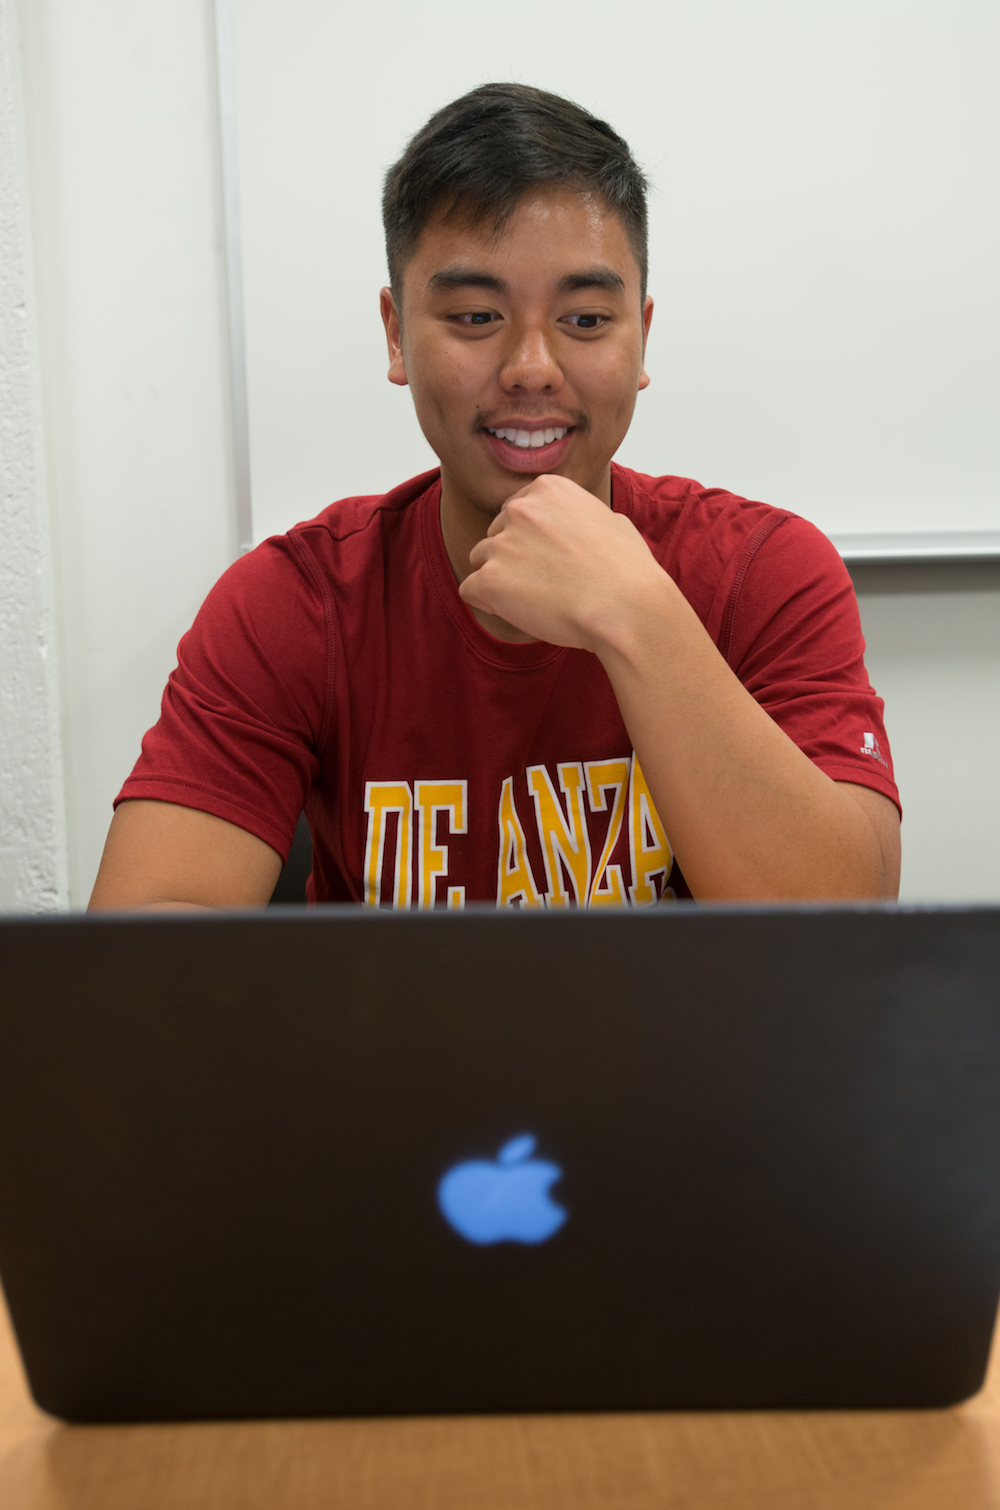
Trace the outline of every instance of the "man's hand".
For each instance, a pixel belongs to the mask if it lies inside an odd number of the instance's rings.
[[[542,474],[510,497],[491,525],[487,536],[472,549],[469,560],[473,570],[460,585],[461,596],[472,607],[496,616],[533,637],[558,645],[597,651],[604,636],[613,635],[628,610],[650,593],[662,592],[671,585],[638,531],[625,516],[618,514],[567,478]]]

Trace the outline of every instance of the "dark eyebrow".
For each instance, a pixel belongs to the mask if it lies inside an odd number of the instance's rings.
[[[428,285],[430,289],[448,291],[463,288],[477,288],[503,295],[508,293],[508,286],[502,279],[471,266],[455,265],[440,270],[431,276]],[[560,293],[569,293],[592,288],[618,293],[625,292],[624,280],[612,269],[603,265],[595,266],[565,275],[559,282],[558,289]]]
[[[455,265],[438,271],[429,279],[429,289],[450,290],[468,287],[483,289],[500,294],[507,294],[508,285],[501,279],[470,266]]]
[[[559,291],[565,293],[591,288],[595,288],[618,293],[626,291],[623,279],[609,267],[599,265],[588,269],[566,275],[560,280]]]

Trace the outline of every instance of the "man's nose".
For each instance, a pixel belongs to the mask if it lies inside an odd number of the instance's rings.
[[[500,376],[501,386],[506,390],[521,390],[535,392],[557,389],[562,386],[563,374],[553,351],[550,331],[535,325],[511,331],[511,339],[505,354]]]

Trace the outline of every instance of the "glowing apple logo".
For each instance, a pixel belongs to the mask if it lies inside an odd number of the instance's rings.
[[[448,1223],[467,1241],[481,1245],[510,1241],[530,1244],[541,1243],[553,1235],[566,1220],[567,1212],[552,1200],[548,1189],[563,1175],[560,1167],[548,1161],[531,1158],[537,1139],[528,1133],[511,1139],[501,1148],[496,1161],[474,1160],[456,1165],[441,1178],[437,1193],[439,1206]]]

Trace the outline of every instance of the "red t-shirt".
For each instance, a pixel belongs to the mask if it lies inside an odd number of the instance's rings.
[[[237,561],[213,589],[179,648],[160,714],[119,797],[167,800],[211,813],[254,833],[286,858],[299,814],[305,807],[313,836],[312,899],[400,906],[651,904],[667,895],[689,896],[636,761],[609,680],[595,655],[542,642],[512,645],[486,633],[460,598],[439,527],[440,476],[435,470],[380,497],[347,498]],[[868,682],[853,585],[835,549],[813,526],[793,515],[676,477],[653,478],[612,466],[613,508],[628,515],[693,607],[742,683],[797,745],[831,778],[869,786],[898,802],[879,700]]]

